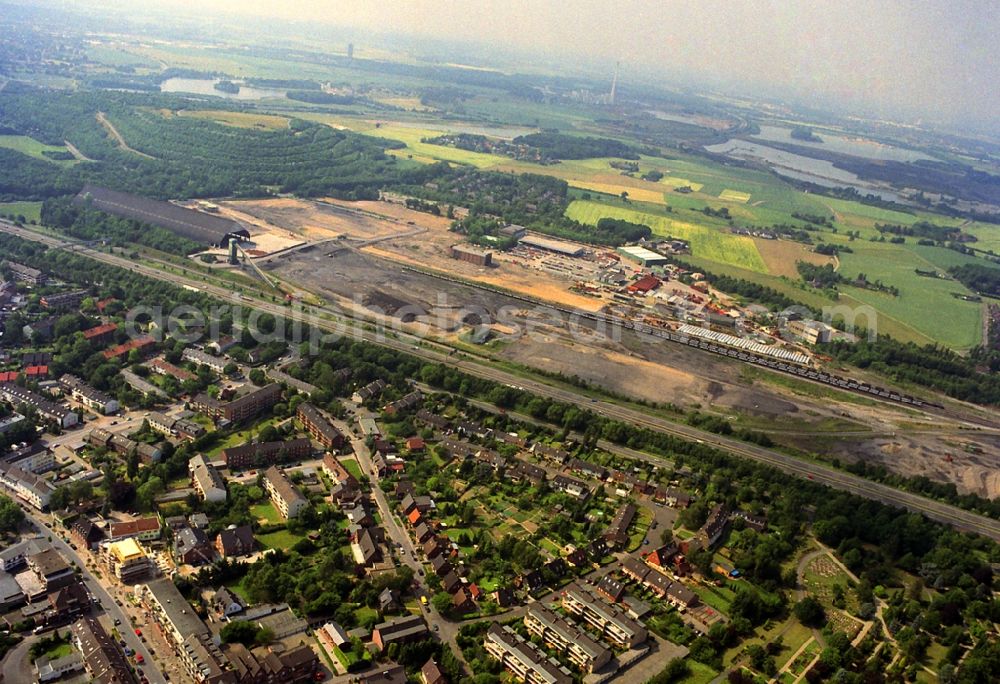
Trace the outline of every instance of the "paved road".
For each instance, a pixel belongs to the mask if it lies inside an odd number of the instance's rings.
[[[50,529],[45,526],[46,518],[26,505],[21,504],[25,514],[42,533],[51,536],[53,546],[70,561],[75,562],[80,569],[86,585],[93,596],[99,600],[104,610],[110,617],[121,621],[120,634],[128,646],[146,659],[142,669],[152,684],[166,684],[163,677],[144,642],[134,634],[129,618],[104,586],[88,570],[85,560],[60,538],[61,528]]]
[[[29,653],[30,648],[40,637],[27,636],[4,656],[0,670],[4,684],[34,684],[35,680],[34,672]]]
[[[457,643],[458,632],[460,625],[439,614],[430,602],[432,595],[425,581],[424,570],[420,560],[420,553],[403,527],[394,515],[394,507],[374,478],[371,489],[380,513],[381,519],[389,538],[396,548],[401,550],[402,562],[413,570],[415,580],[419,586],[419,595],[425,595],[429,601],[427,605],[420,604],[421,613],[427,622],[435,628],[440,639],[451,646],[456,657],[464,663],[464,659]],[[350,438],[355,454],[363,472],[370,476],[373,471],[373,465],[370,452],[364,441],[356,436],[350,426],[343,421],[333,420],[334,425]]]
[[[547,398],[584,406],[595,413],[658,432],[716,447],[738,456],[774,467],[786,473],[894,506],[922,514],[933,520],[1000,541],[1000,521],[869,480],[819,464],[807,462],[792,456],[700,430],[609,401],[584,398],[576,391],[510,373],[476,361],[444,345],[401,332],[379,336],[359,325],[346,325],[321,320],[301,310],[266,301],[242,297],[241,305],[315,325],[357,339],[361,339],[413,355],[428,361],[445,364],[474,376],[518,387]],[[199,289],[207,294],[230,301],[233,295],[232,287],[222,287],[133,262],[123,257],[76,245],[75,251],[84,256],[154,278]],[[27,239],[58,248],[75,245],[73,241],[18,227],[7,221],[0,221],[0,229]]]

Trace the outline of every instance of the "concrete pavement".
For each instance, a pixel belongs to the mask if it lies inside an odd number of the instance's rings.
[[[4,656],[0,670],[4,684],[34,684],[35,680],[33,665],[30,659],[29,651],[31,647],[40,637],[28,635]]]

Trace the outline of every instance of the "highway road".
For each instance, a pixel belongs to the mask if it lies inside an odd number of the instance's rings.
[[[710,445],[744,458],[774,467],[786,473],[890,505],[926,515],[930,519],[1000,541],[1000,521],[888,486],[873,482],[852,474],[775,451],[673,422],[611,401],[585,398],[577,392],[534,379],[530,379],[501,370],[456,353],[448,347],[401,332],[379,336],[360,325],[337,325],[334,321],[327,322],[300,309],[262,300],[243,298],[238,301],[241,305],[307,323],[354,338],[377,344],[433,362],[445,364],[474,376],[517,387],[547,398],[585,407],[597,414],[687,440]],[[232,287],[224,287],[170,273],[114,255],[77,245],[74,251],[79,254],[153,278],[198,289],[207,294],[233,302]],[[0,221],[0,229],[30,240],[58,248],[73,246],[74,242],[14,226],[11,222]],[[333,311],[323,310],[325,314],[338,315]]]
[[[21,505],[26,516],[42,534],[51,537],[51,543],[64,557],[77,565],[88,589],[95,598],[99,600],[102,608],[112,619],[120,621],[119,632],[126,643],[134,652],[142,655],[145,661],[141,669],[152,684],[165,684],[165,681],[145,643],[135,635],[133,626],[128,616],[108,591],[93,575],[88,569],[84,558],[60,537],[64,530],[55,527],[56,523],[40,514],[16,498]],[[46,521],[53,525],[52,529],[45,526]]]

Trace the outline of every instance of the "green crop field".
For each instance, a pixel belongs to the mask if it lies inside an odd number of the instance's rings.
[[[88,59],[94,62],[114,67],[127,66],[132,66],[154,68],[158,66],[158,62],[152,59],[121,49],[104,45],[94,45],[86,49]]]
[[[53,146],[47,145],[27,136],[15,135],[0,135],[0,147],[11,149],[26,155],[60,165],[70,165],[75,162],[72,160],[54,160],[44,155],[43,152],[50,152],[67,153],[68,151],[64,146]]]
[[[763,273],[768,271],[752,239],[727,233],[722,230],[671,219],[665,216],[618,206],[612,206],[593,201],[577,200],[571,203],[566,212],[568,217],[586,224],[596,225],[599,219],[604,217],[620,219],[650,226],[654,233],[661,236],[671,236],[689,241],[693,254],[698,257]]]
[[[964,226],[963,230],[975,236],[978,241],[974,246],[975,248],[1000,254],[1000,225],[977,223],[974,223]]]
[[[969,293],[967,289],[957,281],[919,276],[914,272],[917,268],[942,270],[947,261],[955,261],[930,247],[926,259],[915,247],[908,249],[901,245],[855,241],[852,245],[853,253],[840,254],[840,273],[851,279],[864,272],[870,281],[879,280],[888,285],[896,286],[901,294],[897,297],[866,289],[847,287],[842,288],[844,292],[878,310],[880,314],[896,320],[925,338],[956,349],[967,349],[981,342],[981,326],[982,304],[958,300],[951,293]]]
[[[719,194],[720,199],[744,203],[748,202],[751,198],[750,193],[731,189],[725,189]]]
[[[39,221],[42,202],[11,202],[9,203],[0,203],[0,215],[15,216],[22,216],[29,221]]]

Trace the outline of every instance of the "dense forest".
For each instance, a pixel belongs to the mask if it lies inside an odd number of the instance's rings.
[[[875,224],[875,228],[881,233],[886,233],[901,236],[910,236],[930,239],[938,242],[957,241],[975,241],[975,237],[962,232],[960,228],[956,227],[940,226],[927,221],[917,221],[911,225],[885,224]]]
[[[834,289],[839,285],[848,281],[836,270],[833,265],[828,263],[820,265],[800,261],[796,263],[796,267],[803,280],[815,287],[826,289]]]
[[[1000,296],[1000,268],[991,267],[979,264],[965,264],[949,268],[949,272],[957,280],[971,290],[978,293],[996,296]]]
[[[615,157],[634,160],[639,160],[639,152],[636,148],[616,140],[605,138],[572,136],[555,132],[542,132],[517,137],[513,139],[514,144],[523,144],[538,149],[547,157],[555,159],[582,159],[602,157]]]
[[[407,193],[444,204],[468,206],[471,216],[456,224],[456,231],[471,234],[496,234],[490,227],[498,216],[505,223],[517,224],[550,235],[592,244],[616,246],[649,234],[647,227],[626,222],[614,222],[596,226],[579,223],[563,215],[568,202],[568,186],[566,181],[549,176],[536,174],[510,174],[481,171],[466,167],[451,169],[447,164],[439,164],[425,168],[428,178],[433,177],[432,188],[425,185],[404,187]]]
[[[239,128],[199,119],[174,116],[166,105],[177,103],[167,96],[108,93],[54,93],[12,84],[0,101],[0,127],[57,146],[68,140],[94,161],[61,167],[5,150],[3,159],[8,163],[0,181],[0,192],[9,199],[41,199],[75,192],[86,182],[161,199],[220,196],[261,196],[284,191],[304,196],[329,195],[348,199],[377,197],[379,188],[409,179],[396,160],[384,154],[384,149],[400,147],[401,143],[351,133],[303,121],[293,121],[289,129],[273,131]],[[138,154],[118,148],[96,117],[100,111]],[[38,111],[47,111],[47,117],[35,116]]]
[[[650,227],[644,224],[640,224],[619,219],[608,218],[606,217],[598,220],[596,227],[602,236],[606,236],[610,239],[622,242],[634,242],[652,237],[652,231]]]

